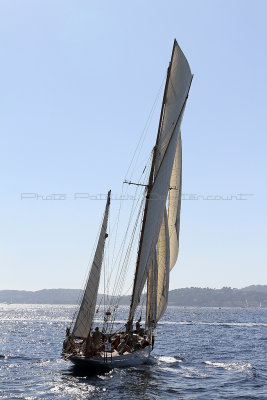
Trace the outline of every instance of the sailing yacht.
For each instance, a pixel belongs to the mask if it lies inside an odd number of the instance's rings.
[[[120,327],[115,326],[115,315],[118,309],[118,302],[114,304],[114,298],[104,310],[102,324],[99,319],[99,307],[97,307],[99,284],[102,270],[105,246],[108,236],[107,229],[111,199],[111,190],[107,195],[107,199],[95,253],[78,311],[71,326],[67,328],[62,353],[65,358],[76,365],[92,369],[96,367],[125,367],[145,363],[153,349],[156,336],[156,327],[167,308],[170,271],[176,263],[178,255],[181,199],[182,169],[181,125],[193,76],[186,58],[175,39],[168,68],[160,115],[156,142],[152,152],[149,173],[145,184],[135,183],[128,181],[124,183],[142,186],[143,196],[137,250],[131,300],[128,312],[128,317]],[[146,313],[144,329],[140,326],[141,318],[137,318],[137,310],[143,300],[146,296]],[[95,325],[95,320],[102,325],[102,329]]]

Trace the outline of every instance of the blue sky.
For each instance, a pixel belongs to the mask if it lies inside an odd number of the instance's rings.
[[[267,1],[226,0],[196,1],[48,1],[3,1],[0,6],[0,45],[1,53],[0,76],[1,192],[1,272],[0,289],[80,288],[86,270],[104,207],[104,201],[73,200],[74,193],[83,192],[92,194],[105,193],[111,188],[118,195],[129,163],[166,72],[175,37],[190,63],[194,78],[182,128],[183,152],[183,194],[179,260],[171,275],[170,289],[189,286],[216,287],[228,286],[241,287],[251,284],[267,284],[266,245],[266,150],[267,36],[266,19]],[[55,193],[67,194],[65,201],[50,201],[31,199],[21,200],[21,193],[28,192],[46,196]],[[154,115],[144,149],[144,158],[148,154],[155,140],[158,115]],[[198,200],[188,200],[193,193]],[[240,193],[245,200],[235,200]]]

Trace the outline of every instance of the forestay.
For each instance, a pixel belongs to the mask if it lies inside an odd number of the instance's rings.
[[[95,312],[98,291],[102,264],[104,252],[105,241],[107,237],[107,225],[109,212],[110,202],[110,198],[111,190],[108,193],[106,206],[98,242],[96,249],[94,258],[89,275],[84,294],[72,333],[72,336],[80,338],[87,338],[91,328]]]

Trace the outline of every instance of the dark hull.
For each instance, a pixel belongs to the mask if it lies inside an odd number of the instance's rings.
[[[108,357],[105,359],[102,357],[87,357],[76,355],[78,356],[69,356],[67,359],[71,361],[75,366],[75,367],[85,369],[93,372],[100,369],[104,370],[108,370],[114,368],[125,368],[144,364],[148,361],[151,350],[151,345],[145,348],[134,352],[123,355],[119,355],[112,357],[108,353]]]

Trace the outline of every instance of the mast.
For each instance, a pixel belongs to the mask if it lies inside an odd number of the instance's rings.
[[[145,224],[146,224],[146,219],[149,201],[150,196],[153,183],[155,165],[157,148],[158,144],[164,116],[166,98],[170,75],[170,73],[173,57],[175,45],[176,40],[174,40],[171,59],[167,70],[167,74],[164,91],[158,128],[157,136],[156,140],[156,144],[153,149],[153,154],[150,172],[147,188],[146,200],[142,225],[139,243],[137,259],[136,266],[134,281],[133,289],[131,298],[130,309],[130,315],[133,305],[133,301],[136,284],[137,277],[139,264],[142,245],[143,241]]]

